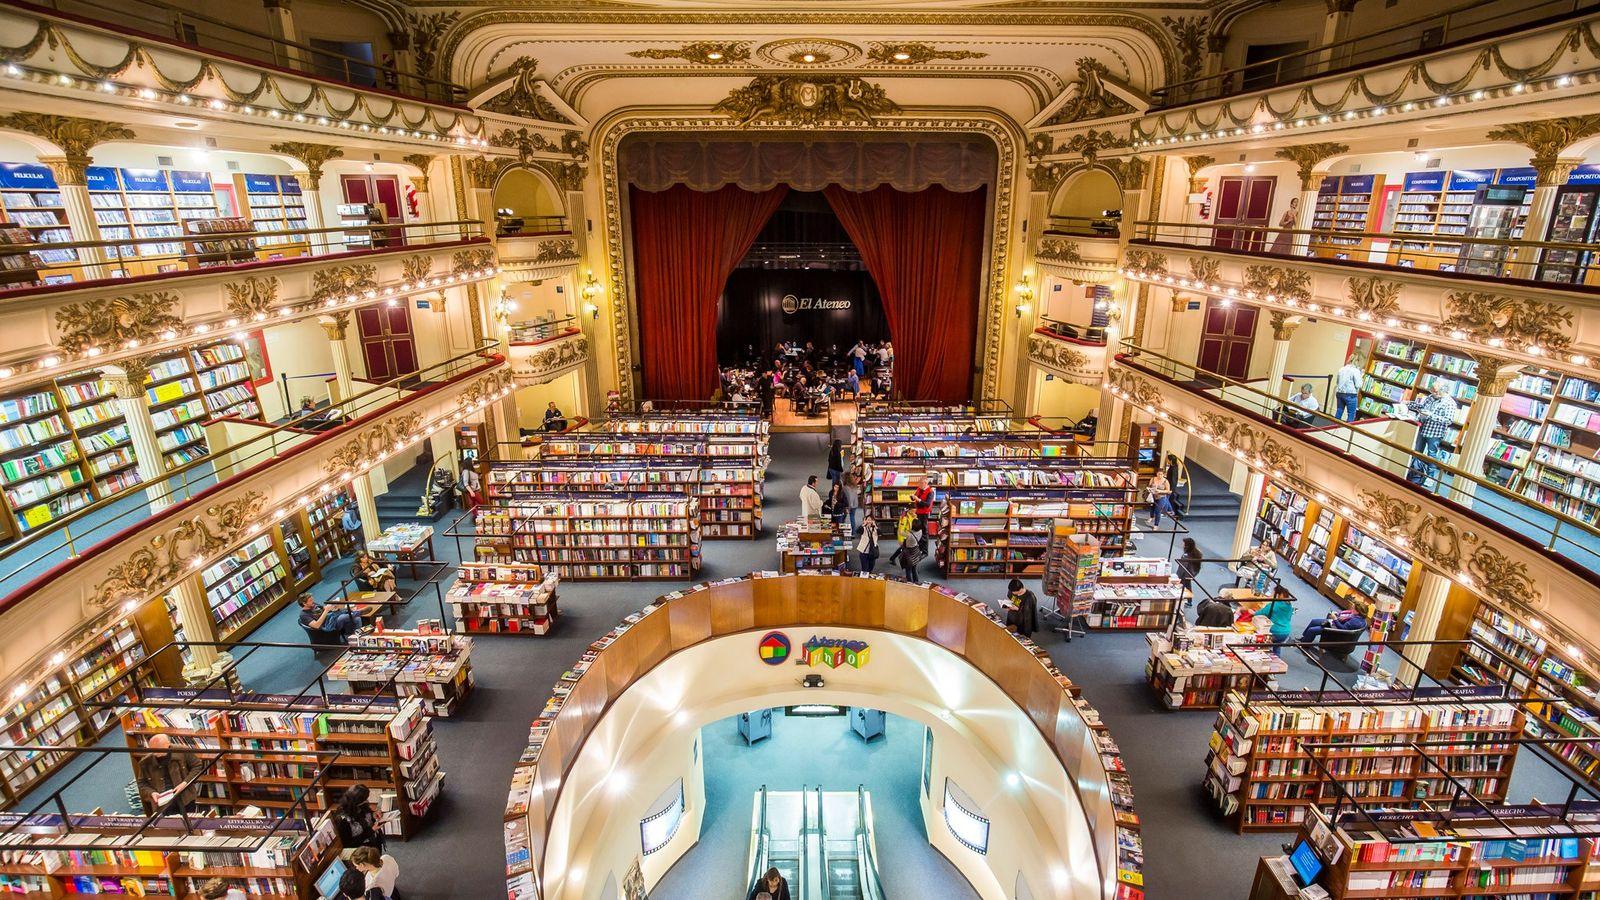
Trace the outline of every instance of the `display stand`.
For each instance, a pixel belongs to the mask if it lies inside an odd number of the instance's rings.
[[[1094,595],[1099,575],[1101,559],[1099,542],[1093,534],[1079,532],[1069,520],[1057,519],[1051,523],[1042,588],[1055,604],[1054,615],[1064,621],[1062,625],[1051,627],[1054,631],[1064,634],[1069,643],[1073,637],[1087,635],[1086,622],[1094,607]]]
[[[812,519],[787,522],[780,528],[776,543],[781,560],[781,571],[786,574],[808,571],[834,571],[846,565],[851,544],[848,526],[835,525],[827,520]]]
[[[1148,685],[1168,709],[1210,710],[1220,708],[1223,697],[1230,692],[1247,692],[1258,687],[1276,687],[1273,677],[1287,672],[1287,662],[1271,654],[1270,637],[1250,630],[1188,626],[1169,633],[1150,633],[1145,636],[1151,649],[1145,668]]]
[[[448,717],[456,712],[475,684],[470,661],[472,638],[445,634],[438,620],[423,620],[414,631],[363,629],[348,640],[349,648],[326,673],[327,678],[346,681],[356,693],[381,693],[404,698],[418,698],[428,716]]]
[[[1122,557],[1102,561],[1094,592],[1094,608],[1088,619],[1090,628],[1105,630],[1154,630],[1170,627],[1182,596],[1181,584],[1173,574],[1170,559],[1151,557]]]
[[[541,566],[506,562],[463,562],[459,577],[446,596],[446,600],[453,608],[456,631],[465,633],[542,635],[548,633],[559,614],[557,590],[560,579],[554,572],[547,573]]]

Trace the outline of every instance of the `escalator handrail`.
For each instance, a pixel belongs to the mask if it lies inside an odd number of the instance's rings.
[[[819,870],[816,874],[816,891],[806,896],[831,900],[831,888],[827,860],[826,831],[824,822],[823,789],[819,785],[815,791],[816,799],[816,826],[815,830],[818,852]],[[802,875],[802,889],[811,882],[810,872]],[[805,853],[804,857],[807,863],[810,859],[810,853]]]
[[[864,784],[858,787],[858,815],[856,833],[858,879],[861,887],[863,900],[883,900],[884,894],[878,871],[869,823],[869,811]]]
[[[756,851],[753,858],[753,863],[747,884],[749,888],[746,896],[754,896],[757,892],[757,885],[768,867],[770,855],[770,829],[768,824],[767,791],[765,784],[758,789],[759,805],[759,813],[755,824],[756,832]]]

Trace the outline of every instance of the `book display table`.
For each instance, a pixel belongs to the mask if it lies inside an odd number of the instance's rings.
[[[368,542],[367,550],[376,560],[387,561],[397,565],[402,562],[409,563],[412,579],[418,578],[417,562],[434,559],[432,540],[434,532],[433,527],[414,523],[400,523],[388,527],[380,537]]]
[[[1271,653],[1271,644],[1265,635],[1229,628],[1193,628],[1181,629],[1170,637],[1164,633],[1150,633],[1145,636],[1151,650],[1146,666],[1147,683],[1169,709],[1218,709],[1225,693],[1231,690],[1249,691],[1253,682],[1265,677],[1287,673],[1287,662]]]
[[[397,697],[418,697],[428,715],[447,717],[455,713],[475,684],[470,662],[472,638],[444,633],[436,621],[425,630],[407,631],[364,631],[352,637],[349,650],[339,657],[327,673],[327,677],[348,682],[356,693],[378,693],[386,689]]]

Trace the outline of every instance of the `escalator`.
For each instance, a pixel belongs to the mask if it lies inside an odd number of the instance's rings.
[[[883,900],[884,895],[878,874],[870,797],[862,786],[854,792],[825,792],[820,788],[789,792],[769,792],[764,785],[756,794],[752,825],[752,848],[747,898],[765,889],[759,884],[768,868],[776,868],[788,882],[791,900]]]

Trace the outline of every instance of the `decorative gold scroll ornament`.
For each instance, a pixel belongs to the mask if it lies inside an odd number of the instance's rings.
[[[397,444],[403,444],[417,436],[422,424],[421,413],[410,413],[360,429],[351,439],[342,443],[332,451],[329,457],[323,460],[321,467],[325,474],[336,475],[342,472],[353,471],[378,460],[393,450]]]
[[[428,278],[432,272],[433,258],[418,254],[402,259],[402,277],[406,283],[416,284]]]
[[[893,43],[873,42],[868,45],[867,58],[875,63],[897,66],[914,66],[937,60],[956,60],[979,59],[987,57],[987,53],[969,50],[941,50],[927,44],[913,42]]]
[[[1350,277],[1346,280],[1348,298],[1355,312],[1359,316],[1364,314],[1371,318],[1380,320],[1398,315],[1400,311],[1398,299],[1400,292],[1400,284],[1373,276],[1368,278]]]
[[[164,591],[180,578],[192,575],[194,562],[206,560],[229,549],[251,529],[260,530],[259,516],[266,504],[265,494],[253,491],[236,499],[207,507],[197,515],[185,518],[156,536],[109,572],[108,577],[97,585],[89,600],[93,608],[104,609],[126,601],[142,602]]]
[[[1076,242],[1057,238],[1044,238],[1039,241],[1036,252],[1037,258],[1064,263],[1079,263],[1084,262]]]
[[[1167,257],[1163,254],[1136,247],[1129,247],[1124,252],[1123,257],[1125,265],[1130,268],[1154,275],[1167,275]]]
[[[476,248],[474,249],[456,251],[451,258],[451,274],[459,276],[478,270],[493,267],[496,263],[496,256],[493,250],[488,248]]]
[[[1435,513],[1423,511],[1419,505],[1376,490],[1364,489],[1358,493],[1363,505],[1387,530],[1407,535],[1408,550],[1428,561],[1440,571],[1452,576],[1463,572],[1470,576],[1475,587],[1491,599],[1518,611],[1540,611],[1548,605],[1548,599],[1538,592],[1526,564],[1512,559],[1481,535]]]
[[[1071,372],[1085,372],[1092,362],[1087,355],[1063,342],[1040,334],[1029,335],[1028,354],[1029,358],[1043,365]]]
[[[524,380],[543,377],[584,362],[588,357],[588,342],[586,337],[580,335],[572,338],[556,342],[532,354],[526,358],[524,365],[513,372],[513,376]]]
[[[340,298],[377,287],[377,270],[374,264],[355,264],[332,267],[313,272],[313,287],[310,299],[312,303],[319,303],[329,299]]]
[[[1076,61],[1078,80],[1075,93],[1043,124],[1047,126],[1060,125],[1129,114],[1136,111],[1133,106],[1107,88],[1109,71],[1105,64],[1091,57],[1083,57]]]
[[[270,150],[290,156],[306,166],[309,182],[309,189],[315,190],[323,175],[322,166],[330,160],[343,157],[344,153],[341,148],[334,146],[301,142],[283,142],[270,145]]]
[[[856,76],[834,75],[763,75],[736,89],[714,107],[714,111],[731,116],[743,127],[759,121],[780,121],[811,127],[828,122],[874,122],[877,115],[899,113],[900,107],[889,99],[883,88]]]
[[[1315,166],[1328,159],[1349,152],[1349,145],[1335,142],[1318,142],[1309,144],[1284,147],[1275,151],[1275,156],[1295,163],[1302,190],[1309,190],[1314,186]]]
[[[575,240],[571,239],[554,239],[540,242],[537,246],[537,250],[531,261],[535,263],[546,263],[572,259],[578,256]]]
[[[1301,467],[1298,458],[1290,446],[1279,442],[1266,430],[1246,421],[1218,413],[1204,412],[1199,415],[1200,428],[1209,434],[1213,441],[1237,450],[1270,470],[1287,475],[1299,474]]]
[[[180,296],[174,291],[154,291],[116,297],[108,301],[98,300],[70,304],[56,310],[55,317],[60,334],[57,345],[70,353],[79,354],[93,347],[104,349],[120,349],[134,342],[147,343],[160,339],[163,334],[182,328],[182,319],[176,314],[180,307]]]
[[[507,71],[511,82],[510,87],[481,104],[481,110],[564,125],[574,125],[571,119],[559,110],[540,90],[541,79],[537,76],[538,60],[524,56],[514,61]]]
[[[62,157],[42,157],[41,161],[50,167],[59,184],[82,185],[86,180],[86,169],[91,164],[90,152],[95,146],[108,141],[133,139],[135,135],[130,129],[107,121],[40,113],[17,112],[0,117],[0,127],[30,134],[48,141],[61,149]]]
[[[702,41],[686,44],[678,48],[652,48],[628,52],[629,57],[657,60],[679,59],[702,65],[723,66],[747,62],[751,56],[750,42],[738,41],[729,42]]]
[[[226,283],[224,289],[226,300],[226,307],[230,314],[243,319],[252,319],[262,315],[270,314],[277,303],[281,284],[277,276],[250,276],[241,281]]]
[[[1304,302],[1311,298],[1311,273],[1285,267],[1266,265],[1247,266],[1244,272],[1244,281],[1245,287],[1256,291],[1266,299],[1268,294],[1276,300],[1293,299]]]
[[[1546,350],[1561,350],[1571,345],[1572,310],[1559,304],[1528,298],[1511,297],[1483,291],[1451,291],[1446,295],[1445,304],[1450,314],[1442,324],[1443,331],[1462,331],[1475,340],[1483,342],[1496,337],[1511,346],[1530,345]]]

